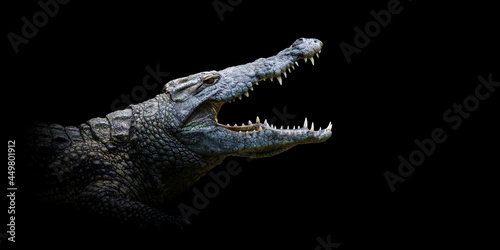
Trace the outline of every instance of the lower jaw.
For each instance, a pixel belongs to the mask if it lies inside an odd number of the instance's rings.
[[[219,126],[224,128],[230,131],[238,133],[241,132],[245,132],[252,133],[258,131],[264,130],[263,125],[256,124],[248,125],[243,125],[239,126],[235,124],[234,126],[228,125],[230,124],[226,125],[220,124],[218,123]]]

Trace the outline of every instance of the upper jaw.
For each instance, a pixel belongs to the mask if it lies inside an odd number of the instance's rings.
[[[216,102],[231,102],[237,99],[242,99],[242,96],[249,96],[249,91],[252,91],[254,86],[259,82],[268,79],[272,81],[275,77],[281,86],[283,82],[282,75],[287,79],[287,72],[290,73],[292,69],[299,66],[299,60],[304,59],[306,63],[308,61],[315,65],[314,56],[319,57],[323,44],[317,39],[310,39],[302,38],[295,41],[290,47],[280,51],[277,55],[266,58],[260,58],[253,62],[233,67],[230,67],[220,71],[221,77],[218,87],[224,90],[212,95],[211,99]]]

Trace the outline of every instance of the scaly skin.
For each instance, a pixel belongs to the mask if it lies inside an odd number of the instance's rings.
[[[240,99],[263,80],[277,78],[281,85],[281,75],[292,69],[299,59],[309,59],[314,64],[314,55],[320,52],[322,44],[319,40],[300,38],[292,46],[269,58],[262,58],[250,63],[216,71],[202,72],[168,82],[161,93],[152,99],[109,114],[104,118],[94,118],[76,128],[57,125],[37,124],[30,130],[34,158],[33,162],[39,171],[38,175],[44,185],[40,194],[47,200],[79,207],[94,213],[110,217],[122,222],[144,225],[164,226],[174,224],[182,227],[184,223],[180,216],[171,216],[155,208],[190,188],[194,183],[228,156],[255,157],[266,157],[280,153],[298,144],[323,142],[331,136],[331,124],[321,131],[308,128],[307,120],[300,129],[278,129],[257,119],[247,125],[237,126],[222,125],[217,122],[217,114],[224,103]]]

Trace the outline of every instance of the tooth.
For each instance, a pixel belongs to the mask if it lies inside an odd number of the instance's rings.
[[[294,71],[295,69],[295,68],[293,64],[292,63],[291,67]]]
[[[252,125],[252,123],[249,119],[248,124],[248,125]]]
[[[236,127],[237,125],[235,122],[234,126]]]
[[[321,51],[320,49],[318,53],[321,53]]]
[[[307,118],[305,118],[304,125],[303,126],[304,128],[308,128],[308,125]]]
[[[287,68],[288,72],[291,73],[291,69],[289,68]],[[292,66],[293,68],[293,65]]]
[[[314,66],[314,57],[311,57],[310,59],[313,66]]]
[[[286,79],[287,77],[287,75],[285,70],[283,73],[284,75]]]
[[[256,118],[256,123],[260,123],[260,120],[258,116]]]
[[[293,126],[293,130],[297,129],[296,128],[296,126]]]
[[[258,82],[257,82],[254,84],[258,86]]]
[[[295,63],[298,67],[299,65],[297,61],[296,60]]]
[[[287,126],[287,130],[289,130],[289,126]]]
[[[319,53],[314,54],[318,57],[316,58],[319,58]]]
[[[265,126],[269,126],[268,122],[267,124],[267,119],[265,119],[264,124]]]
[[[246,92],[243,94],[247,97],[249,97],[249,93],[247,92]]]
[[[252,91],[254,91],[253,87],[248,88]]]
[[[262,129],[261,125],[260,127],[259,125],[259,131],[263,130]]]
[[[282,85],[282,81],[281,76],[277,76],[276,78],[277,78],[280,84],[281,85]]]
[[[331,122],[330,122],[326,129],[329,130],[333,129],[332,128],[332,126]]]
[[[272,78],[271,76],[270,81],[273,82],[273,77]]]
[[[241,130],[237,133],[241,134]]]
[[[281,126],[280,128],[282,131],[283,127],[283,126]]]
[[[243,122],[241,126],[245,126]]]
[[[318,131],[322,130],[321,129],[321,127],[320,127]]]
[[[311,126],[311,127],[310,131],[313,132],[314,132],[314,124],[312,121]]]
[[[238,99],[241,100],[242,100],[242,96],[238,96]]]
[[[309,58],[306,58],[308,57],[304,58],[305,63],[307,63],[307,59]]]
[[[228,126],[230,126],[229,122],[227,125]]]

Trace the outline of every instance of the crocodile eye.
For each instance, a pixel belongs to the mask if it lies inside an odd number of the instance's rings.
[[[208,84],[210,85],[216,83],[218,79],[218,77],[213,77],[208,79],[207,79],[203,81],[204,84]]]

